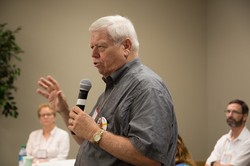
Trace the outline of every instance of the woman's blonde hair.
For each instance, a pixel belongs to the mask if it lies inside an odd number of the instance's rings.
[[[178,135],[177,146],[176,151],[175,164],[184,163],[188,164],[192,166],[196,166],[195,162],[194,161],[191,156],[191,155],[188,150],[183,141],[180,135]]]
[[[52,110],[54,116],[56,116],[56,112],[55,111],[50,105],[51,104],[46,103],[42,103],[44,104],[40,104],[38,107],[37,113],[39,118],[40,116],[40,112],[42,108],[50,108],[48,109]]]

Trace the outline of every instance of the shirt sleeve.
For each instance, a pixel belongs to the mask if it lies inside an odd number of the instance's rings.
[[[211,162],[215,161],[219,161],[221,157],[222,152],[223,153],[222,149],[223,151],[223,146],[225,143],[226,139],[226,135],[225,135],[221,137],[216,143],[213,150],[208,158],[206,162],[206,164],[210,165]]]
[[[32,131],[29,135],[28,142],[27,140],[26,146],[26,150],[28,155],[33,156],[34,156],[34,155],[36,152],[38,148],[38,146],[42,131],[40,130],[34,130],[36,131]]]
[[[241,145],[240,151],[237,151],[237,152],[233,158],[231,162],[231,164],[237,166],[250,165],[250,139],[247,140],[243,143]]]
[[[221,137],[217,142],[216,145],[215,145],[213,150],[208,158],[206,162],[206,164],[210,165],[211,162],[215,161],[219,161],[221,157],[223,147],[222,149],[222,147],[225,142],[225,137]]]
[[[172,141],[175,130],[175,116],[173,110],[172,102],[170,96],[164,91],[160,91],[159,89],[151,88],[149,87],[147,90],[143,89],[144,90],[137,92],[140,93],[133,101],[133,107],[131,115],[132,119],[129,123],[130,128],[129,131],[129,136],[133,145],[141,152],[145,155],[151,158],[159,161],[163,163],[165,162],[166,156],[170,156],[168,150],[171,149]]]
[[[28,140],[26,144],[26,150],[28,155],[32,155],[32,149],[31,151],[32,148],[32,144],[31,146],[32,142],[31,144],[32,140],[31,135],[30,133]]]

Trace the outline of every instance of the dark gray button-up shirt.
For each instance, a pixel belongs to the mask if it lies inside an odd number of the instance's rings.
[[[175,153],[177,138],[177,128],[176,119],[170,94],[164,83],[159,76],[139,61],[139,59],[135,59],[135,60],[125,65],[120,69],[105,79],[106,85],[105,91],[99,98],[91,113],[92,116],[97,108],[99,111],[96,120],[102,117],[107,118],[107,131],[114,133],[114,134],[129,138],[131,142],[141,153],[150,158],[161,162],[165,166],[173,166],[175,159]],[[96,145],[86,141],[84,141],[79,150],[76,161],[75,166],[129,166],[132,165],[116,158]]]

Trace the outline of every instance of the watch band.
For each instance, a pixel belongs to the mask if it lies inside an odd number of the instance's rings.
[[[102,136],[105,130],[101,129],[95,134],[94,134],[93,138],[93,142],[96,144],[98,144],[102,138]]]

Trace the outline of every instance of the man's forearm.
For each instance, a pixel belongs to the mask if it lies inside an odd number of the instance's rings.
[[[129,139],[121,136],[118,136],[106,131],[107,132],[104,132],[103,136],[100,142],[99,143],[100,148],[101,148],[108,152],[119,159],[137,166],[146,166],[144,165],[151,166],[160,166],[161,164],[160,162],[153,160],[145,156],[138,151],[131,143]]]

